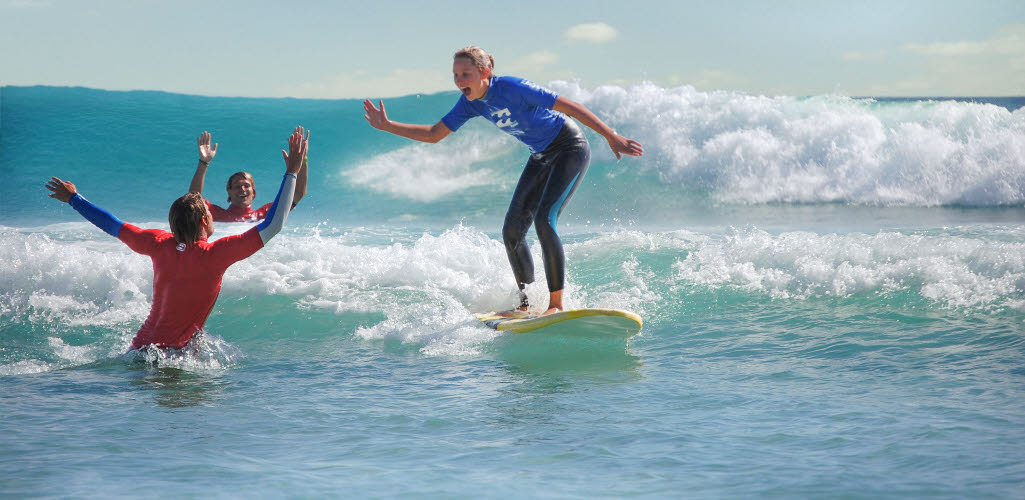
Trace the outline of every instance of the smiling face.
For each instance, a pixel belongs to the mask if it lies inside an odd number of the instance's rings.
[[[464,57],[456,57],[453,62],[453,76],[455,85],[463,94],[469,100],[480,99],[486,95],[489,86],[490,70],[486,68],[483,71],[476,66],[471,59]]]
[[[255,184],[251,175],[245,172],[239,172],[230,176],[227,186],[228,200],[231,205],[247,208],[251,206],[256,195]]]

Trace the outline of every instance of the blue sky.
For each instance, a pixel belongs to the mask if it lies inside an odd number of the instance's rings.
[[[480,45],[495,56],[497,73],[525,77],[540,82],[578,79],[588,89],[605,84],[628,85],[646,80],[665,87],[692,85],[700,90],[731,90],[770,95],[841,94],[863,96],[992,96],[1025,95],[1025,2],[997,0],[779,1],[562,1],[468,2],[310,1],[0,0],[0,85],[71,85],[110,89],[140,89],[222,96],[344,98],[385,97],[453,90],[450,74],[452,52],[468,44]]]

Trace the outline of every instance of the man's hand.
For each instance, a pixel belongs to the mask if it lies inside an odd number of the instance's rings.
[[[305,130],[305,138],[304,135],[304,128],[301,126],[297,126],[288,140],[289,144],[289,152],[282,150],[283,157],[286,163],[286,173],[297,174],[302,167],[302,161],[306,156],[308,150],[309,132]]]
[[[211,148],[211,133],[204,131],[197,139],[198,150],[199,154],[199,161],[208,165],[216,155],[218,144],[215,142]]]
[[[66,203],[77,193],[77,189],[73,183],[64,181],[56,177],[52,177],[45,187],[53,193],[48,196]]]

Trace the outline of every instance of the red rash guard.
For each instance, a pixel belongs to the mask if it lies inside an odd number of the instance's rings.
[[[229,205],[228,209],[224,209],[211,203],[204,199],[209,210],[215,222],[251,222],[264,219],[273,203],[269,203],[255,210],[251,207],[241,208],[234,205]]]
[[[211,242],[205,239],[191,245],[178,245],[171,232],[153,229],[147,231],[126,223],[121,226],[118,238],[134,251],[152,258],[154,274],[152,307],[148,317],[132,341],[130,349],[136,349],[146,345],[181,348],[203,327],[218,297],[223,274],[230,265],[251,255],[264,246],[257,226],[239,235],[228,236]]]

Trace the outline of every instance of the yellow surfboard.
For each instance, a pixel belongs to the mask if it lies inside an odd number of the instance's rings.
[[[629,338],[638,333],[643,325],[641,317],[633,312],[615,309],[591,308],[583,308],[563,311],[543,316],[526,315],[519,317],[504,317],[491,313],[481,313],[474,315],[486,325],[500,331],[510,331],[516,333],[539,332],[578,336],[615,337]]]

